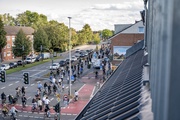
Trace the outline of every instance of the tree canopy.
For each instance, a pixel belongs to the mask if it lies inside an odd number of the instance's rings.
[[[20,57],[18,56],[28,55],[31,51],[31,46],[32,44],[28,37],[26,37],[26,36],[22,30],[21,28],[20,30],[17,34],[15,38],[13,50],[14,55]],[[23,51],[23,47],[24,45],[24,49]]]
[[[103,39],[107,39],[113,35],[113,32],[112,31],[108,29],[104,29],[102,32],[102,37]]]
[[[2,60],[2,56],[1,52],[2,54],[2,49],[6,46],[7,42],[6,41],[6,33],[4,29],[4,25],[1,19],[0,20],[0,56]]]
[[[42,51],[48,51],[45,49],[49,49],[49,45],[48,36],[44,30],[43,28],[41,28],[37,29],[37,30],[34,34],[34,41],[33,45],[36,52],[40,52],[41,50],[41,46],[41,44],[44,49],[42,49]]]

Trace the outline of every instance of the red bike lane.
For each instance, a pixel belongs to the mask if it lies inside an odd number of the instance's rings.
[[[94,85],[88,84],[84,84],[80,90],[78,91],[79,95],[79,97],[78,101],[73,102],[69,102],[71,103],[65,108],[61,110],[61,114],[79,114],[81,111],[89,101],[94,88]]]

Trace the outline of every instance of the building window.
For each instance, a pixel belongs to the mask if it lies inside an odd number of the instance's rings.
[[[6,52],[4,52],[4,57],[6,57]]]
[[[10,44],[7,44],[7,48],[11,48]]]
[[[11,52],[9,50],[7,53],[7,56],[11,56]]]
[[[144,27],[139,27],[139,33],[144,33]]]
[[[10,39],[10,36],[6,36],[7,41],[11,40]]]

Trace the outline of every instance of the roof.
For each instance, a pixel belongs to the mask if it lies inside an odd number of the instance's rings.
[[[128,27],[132,25],[133,24],[116,24],[114,25],[115,27],[115,34],[118,33],[118,32],[123,30]]]
[[[113,38],[122,33],[129,34],[135,34],[133,33],[138,34],[140,33],[136,30],[138,30],[138,26],[140,25],[140,27],[144,27],[145,26],[141,26],[143,25],[142,21],[136,21],[135,23],[128,26],[123,29],[120,30],[122,31],[120,31],[109,38],[109,40]],[[141,33],[139,34],[143,34],[145,33]],[[142,25],[141,24],[142,22]]]
[[[126,59],[120,64],[116,70],[110,77],[103,85],[101,88],[95,95],[81,112],[76,118],[76,120],[102,120],[111,119],[115,120],[134,119],[139,119],[140,108],[141,104],[142,92],[142,79],[143,65],[148,62],[147,61],[147,56],[144,56],[144,50],[142,49],[137,51]]]
[[[19,31],[21,28],[25,34],[28,35],[32,35],[34,33],[34,29],[30,27],[16,26],[4,26],[5,32],[6,30],[7,35],[16,35]]]

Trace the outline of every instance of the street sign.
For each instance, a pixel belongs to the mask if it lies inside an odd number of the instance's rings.
[[[74,81],[74,75],[71,76],[71,81]]]

